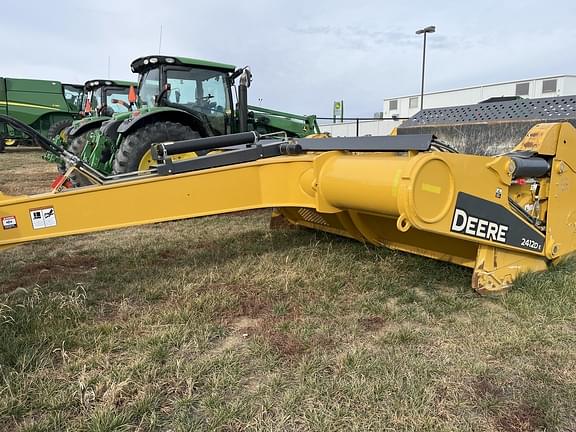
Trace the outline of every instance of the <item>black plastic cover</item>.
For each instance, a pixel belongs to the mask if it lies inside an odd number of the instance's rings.
[[[537,177],[535,178],[546,176],[550,169],[550,163],[546,159],[537,157],[528,158],[516,157],[511,157],[515,164],[515,169],[513,173],[513,178]]]

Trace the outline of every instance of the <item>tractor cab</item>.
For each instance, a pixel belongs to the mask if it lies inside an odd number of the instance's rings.
[[[115,114],[131,111],[132,105],[129,100],[130,89],[137,85],[131,82],[114,80],[90,80],[85,83],[84,88],[84,93],[85,103],[83,111],[85,116],[100,116],[111,117]]]
[[[220,135],[234,132],[234,127],[231,89],[233,81],[231,77],[235,70],[234,66],[225,64],[180,57],[150,56],[137,59],[132,64],[132,71],[140,74],[138,93],[138,106],[143,109],[155,107],[167,107],[182,110],[195,117],[205,131],[206,135]]]

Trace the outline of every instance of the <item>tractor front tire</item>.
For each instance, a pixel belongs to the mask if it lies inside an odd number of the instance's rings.
[[[89,136],[92,131],[93,130],[89,130],[79,135],[72,139],[68,147],[68,150],[79,158],[83,150],[86,145]],[[81,174],[76,170],[71,174],[69,179],[73,183],[74,187],[81,187],[86,186],[92,184],[86,177]],[[70,167],[67,163],[66,165],[66,170]]]
[[[71,119],[64,119],[66,120],[61,120],[51,125],[47,133],[48,139],[52,140],[63,131],[67,128],[72,125],[73,120]]]
[[[142,170],[146,163],[145,158],[149,157],[152,144],[173,141],[178,141],[190,139],[199,138],[200,134],[188,126],[172,122],[166,121],[153,123],[146,125],[124,138],[116,153],[113,164],[113,174],[120,174]]]
[[[80,157],[81,154],[87,142],[88,136],[91,131],[88,131],[83,133],[72,139],[69,145],[68,150],[77,156]]]

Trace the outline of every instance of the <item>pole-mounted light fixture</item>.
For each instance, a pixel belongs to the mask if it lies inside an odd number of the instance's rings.
[[[425,69],[426,45],[426,37],[428,33],[433,33],[437,30],[435,26],[428,26],[418,30],[416,32],[417,35],[424,34],[423,41],[423,52],[422,69],[421,86],[420,105],[420,109],[423,110],[424,87]]]

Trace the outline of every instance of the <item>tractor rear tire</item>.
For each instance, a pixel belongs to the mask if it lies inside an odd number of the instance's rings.
[[[199,138],[200,134],[188,126],[172,122],[167,121],[152,123],[142,127],[126,137],[122,142],[116,153],[113,164],[113,174],[119,174],[137,171],[139,170],[140,163],[153,144],[171,141],[176,141]]]
[[[52,140],[58,135],[65,129],[72,125],[73,120],[71,119],[64,119],[66,120],[61,120],[52,124],[48,130],[47,135],[48,139]]]

